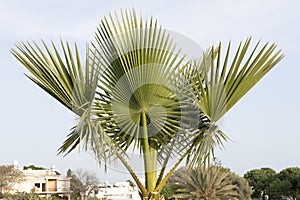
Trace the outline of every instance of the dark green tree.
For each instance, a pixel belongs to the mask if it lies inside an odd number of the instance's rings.
[[[276,173],[277,172],[270,168],[263,168],[259,169],[255,169],[248,172],[244,175],[244,178],[248,181],[250,186],[252,187],[254,191],[252,195],[252,198],[258,198],[262,197],[263,199],[264,200],[266,199],[267,191],[267,189],[272,177],[276,174]]]
[[[163,188],[161,193],[164,197],[167,200],[175,199],[174,196],[176,194],[176,190],[179,189],[180,186],[177,184],[171,183],[173,184],[168,184]]]
[[[276,188],[277,190],[277,197],[280,193],[281,196],[286,197],[291,197],[294,199],[298,199],[300,196],[300,168],[296,167],[291,167],[283,170],[279,173],[276,176],[276,180],[272,182],[272,186],[270,183],[270,189],[274,191]],[[278,185],[275,184],[277,183]]]
[[[289,187],[289,184],[287,180],[281,180],[278,175],[279,174],[277,174],[272,177],[267,189],[270,200],[271,199],[277,200],[275,199],[282,199],[282,198],[287,196],[287,192]]]
[[[23,170],[31,169],[32,170],[44,170],[47,168],[41,167],[36,166],[32,164],[31,165],[25,166],[24,165]]]
[[[127,181],[131,187],[135,187],[136,186],[132,180],[127,180]]]

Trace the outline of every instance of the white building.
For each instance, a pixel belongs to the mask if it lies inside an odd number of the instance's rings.
[[[129,182],[117,182],[112,185],[111,185],[107,183],[103,184],[99,184],[98,188],[94,189],[91,196],[97,197],[98,198],[102,200],[140,200],[138,189],[130,186]]]
[[[23,176],[23,180],[21,182],[14,184],[13,189],[12,188],[11,193],[18,192],[24,192],[28,193],[33,192],[38,194],[39,196],[44,197],[50,197],[50,196],[55,194],[63,196],[67,196],[70,200],[70,180],[71,178],[63,176],[58,172],[56,171],[54,165],[49,171],[48,169],[42,170],[34,170],[30,169],[24,170],[18,169],[22,172]],[[17,167],[16,162],[14,162],[15,167]]]

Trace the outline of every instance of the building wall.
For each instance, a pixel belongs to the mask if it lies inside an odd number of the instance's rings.
[[[53,194],[64,194],[69,195],[70,193],[70,179],[72,178],[65,177],[61,175],[57,172],[53,170],[21,170],[24,176],[24,180],[21,182],[14,185],[14,189],[12,190],[13,194],[15,192],[24,192],[28,193],[33,192],[37,193],[43,196],[47,196]]]
[[[138,190],[130,186],[128,182],[117,182],[113,185],[103,184],[102,185],[100,184],[98,188],[94,191],[93,196],[94,196],[102,200],[140,200],[139,193],[138,195]]]

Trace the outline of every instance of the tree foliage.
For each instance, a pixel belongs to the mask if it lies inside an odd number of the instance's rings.
[[[180,167],[182,168],[177,169],[172,175],[168,181],[168,184],[179,184],[177,183],[181,184],[185,182],[185,179],[188,173],[188,168],[184,167]]]
[[[21,171],[17,169],[15,169],[13,165],[1,165],[0,168],[0,194],[6,193],[13,189],[13,186],[24,179],[23,175]]]
[[[271,199],[279,199],[283,197],[293,197],[291,198],[296,199],[300,198],[300,168],[296,167],[291,167],[281,170],[278,174],[274,175],[270,182],[268,186],[268,193]]]
[[[254,191],[252,197],[255,198],[260,198],[262,195],[264,199],[265,198],[267,187],[268,189],[268,185],[271,179],[276,173],[276,171],[270,168],[263,168],[259,169],[255,169],[248,172],[244,175],[244,178],[247,179],[250,185],[251,186],[252,186]]]
[[[250,186],[247,180],[244,178],[240,176],[235,173],[230,171],[226,179],[231,182],[232,185],[237,185],[236,190],[238,194],[238,199],[241,200],[251,200],[251,196],[253,192],[253,191]]]
[[[164,197],[167,200],[175,199],[176,192],[180,187],[180,185],[179,184],[169,183],[162,189],[161,193]]]
[[[31,169],[32,170],[43,170],[47,169],[43,167],[39,167],[32,164],[32,165],[25,166],[24,165],[23,170]]]
[[[136,186],[132,180],[127,180],[127,181],[132,188],[134,188]]]
[[[68,169],[67,173],[67,177],[70,177],[71,178],[70,182],[71,198],[71,199],[78,200],[79,200],[81,196],[80,195],[80,189],[78,188],[82,188],[82,184],[80,180],[78,178],[72,171],[71,169]]]
[[[175,171],[169,180],[168,185],[172,188],[176,188],[177,192],[179,192],[179,195],[173,195],[176,197],[183,197],[181,193],[184,191],[186,192],[186,187],[190,188],[192,184],[194,188],[189,190],[193,193],[201,193],[207,195],[206,197],[202,196],[189,197],[185,196],[188,199],[199,199],[197,198],[208,199],[212,198],[221,199],[240,199],[247,200],[251,198],[252,191],[247,181],[247,180],[232,172],[228,169],[221,166],[212,165],[207,169],[203,168],[202,170],[193,170],[197,173],[193,173],[186,168],[183,167]],[[220,188],[225,189],[222,187],[229,188],[227,191],[223,192],[218,191]],[[217,194],[218,192],[218,196],[213,196],[213,194]],[[168,190],[171,192],[173,190]],[[214,175],[214,178],[211,176]]]
[[[230,172],[221,167],[217,166],[210,166],[206,168],[203,167],[195,169],[189,170],[187,174],[184,177],[185,181],[184,182],[179,189],[177,189],[175,197],[180,198],[192,200],[221,200],[219,199],[226,200],[238,200],[239,198],[238,189],[237,185],[234,185],[231,179],[228,178]]]
[[[61,197],[55,194],[50,197],[46,198],[47,197],[41,197],[36,193],[17,192],[13,194],[7,194],[3,197],[5,197],[5,200],[67,200],[68,198],[67,196]],[[73,198],[72,200],[74,200]]]
[[[244,176],[249,182],[250,186],[252,186],[254,190],[252,197],[257,198],[263,197],[264,199],[268,195],[270,199],[281,199],[285,197],[291,197],[294,199],[300,198],[300,168],[296,167],[292,167],[281,170],[278,174],[273,169],[269,168],[254,169],[246,173]]]
[[[71,193],[71,198],[73,199],[77,199],[84,200],[88,199],[91,193],[94,189],[98,187],[98,183],[99,183],[98,179],[95,173],[87,170],[81,169],[76,170],[74,173],[69,169],[67,172],[67,177],[71,177],[70,185]]]

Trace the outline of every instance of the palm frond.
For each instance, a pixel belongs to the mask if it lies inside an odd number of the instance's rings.
[[[187,158],[187,164],[191,167],[203,164],[203,161],[210,163],[209,158],[213,157],[215,147],[223,147],[223,142],[228,140],[228,137],[217,127],[216,122],[222,117],[265,75],[283,58],[280,50],[276,50],[276,44],[265,44],[259,51],[259,41],[249,53],[251,37],[244,42],[240,44],[233,57],[231,64],[230,59],[231,44],[229,43],[226,49],[225,57],[223,63],[221,54],[222,48],[221,42],[217,47],[212,47],[204,53],[202,60],[193,63],[192,67],[190,67],[188,75],[193,86],[199,109],[203,112],[203,116],[207,121],[206,126],[202,131],[198,131],[193,141],[193,149]],[[205,119],[201,121],[205,122]]]
[[[147,124],[148,138],[159,146],[167,145],[181,127],[180,120],[182,107],[178,94],[177,84],[178,78],[177,72],[186,67],[184,57],[180,57],[180,51],[176,49],[175,44],[165,30],[158,26],[156,21],[151,18],[149,21],[144,22],[136,16],[135,12],[121,12],[121,17],[109,15],[109,19],[105,18],[101,22],[96,34],[96,41],[93,45],[97,52],[94,56],[101,61],[102,66],[99,89],[97,95],[97,120],[104,125],[115,141],[121,145],[124,149],[128,149],[131,144],[137,147],[142,145],[143,131],[141,127],[142,112],[146,112]]]
[[[198,105],[205,114],[215,123],[242,98],[248,91],[272,69],[283,57],[281,50],[277,50],[275,44],[269,44],[267,43],[259,49],[260,42],[257,43],[251,51],[250,49],[251,37],[243,43],[241,42],[237,50],[233,56],[230,55],[231,49],[231,43],[228,44],[225,53],[224,61],[222,61],[222,47],[221,43],[216,47],[211,47],[202,62],[198,62],[196,73],[191,80],[198,98]],[[230,64],[230,57],[233,58]]]
[[[68,42],[65,45],[61,40],[61,49],[58,49],[52,41],[52,50],[48,47],[46,43],[42,41],[42,44],[46,53],[44,53],[43,48],[36,43],[22,43],[17,45],[17,49],[11,50],[14,56],[28,69],[32,76],[27,75],[31,80],[52,96],[79,117],[78,124],[72,128],[70,133],[64,143],[59,149],[59,153],[69,153],[81,143],[86,151],[89,146],[104,157],[111,151],[110,146],[110,141],[105,134],[100,126],[95,123],[92,112],[94,107],[94,99],[96,92],[100,70],[99,60],[89,55],[92,53],[87,45],[86,61],[84,66],[82,64],[78,48],[76,44],[73,52]],[[59,56],[62,51],[63,56]],[[101,153],[98,152],[102,149]]]

